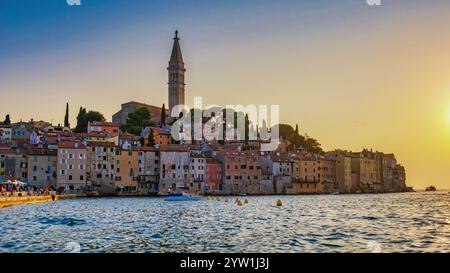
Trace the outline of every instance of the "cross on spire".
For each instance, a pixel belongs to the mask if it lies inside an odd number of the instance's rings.
[[[181,51],[180,42],[179,44],[180,39],[178,35],[179,34],[178,30],[176,30],[174,40],[172,52],[170,60],[170,63],[179,63],[179,64],[183,63],[183,60]]]

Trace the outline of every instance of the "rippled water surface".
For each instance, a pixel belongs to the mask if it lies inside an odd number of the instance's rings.
[[[67,251],[96,252],[381,252],[450,252],[450,194],[446,192],[425,193],[414,193],[373,195],[343,195],[247,197],[249,204],[240,207],[231,202],[202,200],[197,202],[168,202],[161,198],[104,198],[76,199],[12,207],[0,210],[0,252],[63,252]],[[278,198],[283,200],[283,207],[274,206]]]

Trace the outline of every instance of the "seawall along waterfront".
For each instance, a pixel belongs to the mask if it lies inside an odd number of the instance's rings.
[[[0,197],[0,208],[11,207],[11,206],[27,204],[46,202],[50,202],[53,201],[51,194],[46,196],[34,196],[12,197]],[[60,200],[73,198],[80,197],[80,195],[74,194],[68,194],[66,195],[59,195],[55,196],[55,201]]]

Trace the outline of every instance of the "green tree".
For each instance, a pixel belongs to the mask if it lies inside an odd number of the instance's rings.
[[[82,133],[87,132],[87,127],[89,122],[99,121],[103,121],[107,120],[105,118],[100,112],[96,111],[92,111],[86,112],[86,109],[82,107],[81,106],[78,114],[77,117],[77,125],[75,129],[76,133]]]
[[[69,127],[69,105],[70,104],[66,103],[66,110],[64,120],[64,127]]]
[[[290,148],[297,148],[302,147],[306,149],[310,152],[317,153],[323,153],[323,151],[321,147],[321,144],[315,139],[303,136],[298,133],[298,126],[296,126],[296,129],[292,128],[292,126],[285,124],[281,124],[280,123],[279,128],[280,137],[281,137],[288,140],[292,143],[291,144]]]
[[[11,124],[10,116],[8,113],[5,117],[5,120],[2,122],[5,124]]]
[[[126,124],[125,124],[121,126],[121,130],[122,130],[135,135],[140,135],[141,132],[144,127],[154,126],[154,124],[151,118],[151,114],[147,108],[140,108],[135,111],[128,114],[128,118],[127,119]]]
[[[86,117],[87,122],[86,123],[86,130],[87,128],[87,123],[97,121],[106,121],[105,117],[101,113],[97,111],[92,111],[87,112]]]
[[[79,112],[76,119],[77,119],[77,124],[75,130],[75,132],[80,133],[84,132],[83,127],[84,123],[85,125],[86,115],[86,109],[82,107],[80,107]],[[87,123],[86,124],[87,126]]]
[[[148,141],[147,146],[152,147],[155,145],[154,136],[154,134],[153,129],[150,129],[148,137]]]
[[[248,145],[249,139],[250,123],[249,119],[248,114],[245,114],[245,144]]]
[[[161,115],[160,120],[161,118],[160,125],[161,128],[165,126],[166,124],[166,113],[165,104],[163,104],[161,111]]]

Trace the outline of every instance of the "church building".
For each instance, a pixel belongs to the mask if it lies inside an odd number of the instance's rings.
[[[175,35],[168,68],[168,99],[169,105],[166,113],[166,117],[169,118],[172,110],[176,105],[185,105],[185,74],[186,70],[182,55],[180,43],[180,39],[178,35],[178,31],[175,31]],[[153,120],[156,124],[160,124],[161,120],[160,121],[162,107],[155,106],[139,102],[131,101],[121,105],[121,110],[116,113],[112,116],[112,122],[120,125],[125,124],[129,113],[141,108],[148,108]]]

